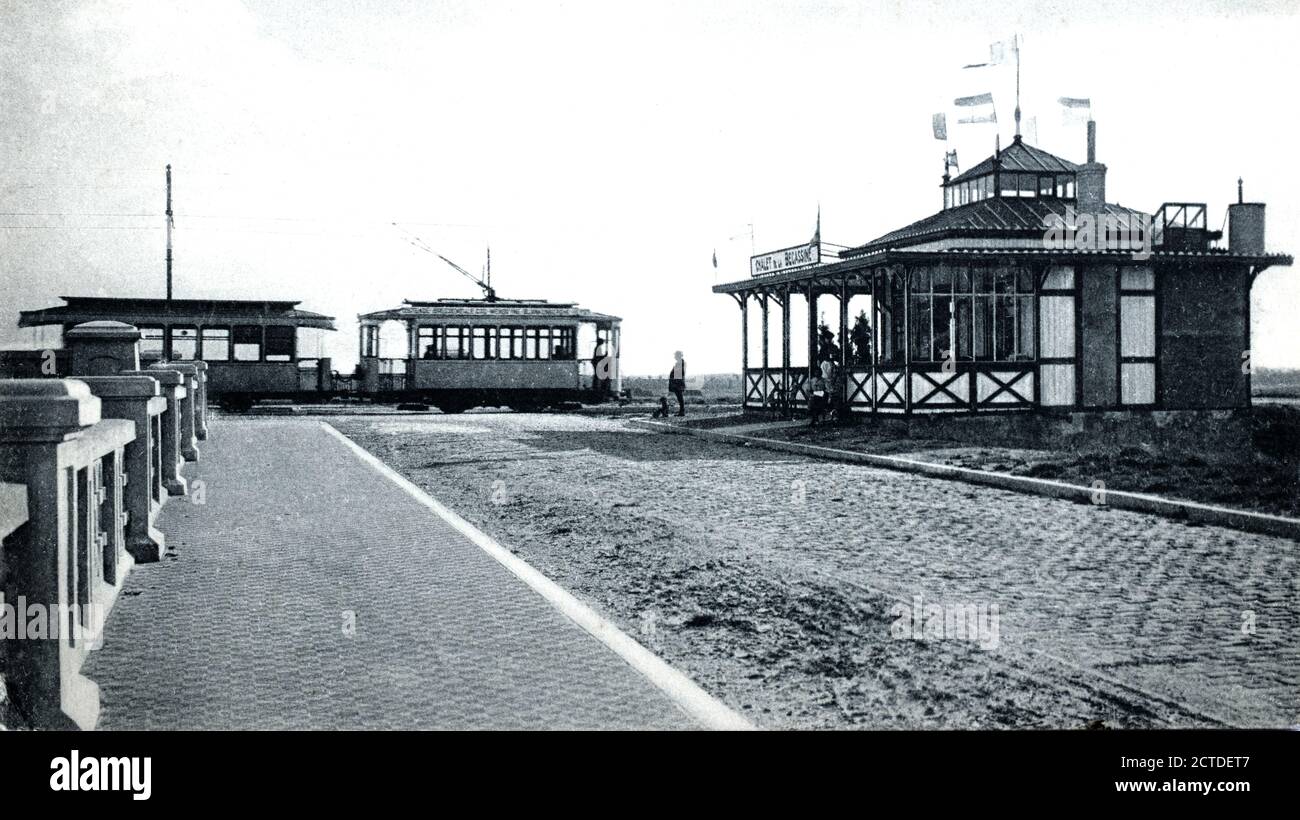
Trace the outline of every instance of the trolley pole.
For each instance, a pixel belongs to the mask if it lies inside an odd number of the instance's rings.
[[[171,320],[173,292],[173,225],[171,165],[169,163],[166,167],[166,255],[165,259],[166,271],[166,295],[165,312],[167,321],[164,327],[163,346],[163,357],[164,361],[170,361],[172,356]]]

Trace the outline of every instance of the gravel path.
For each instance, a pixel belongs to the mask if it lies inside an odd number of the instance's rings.
[[[590,604],[732,706],[764,726],[912,728],[1022,727],[1281,726],[1300,723],[1300,564],[1292,541],[853,465],[836,464],[640,430],[614,419],[538,414],[471,414],[463,416],[333,419],[335,426]],[[930,617],[934,605],[977,620],[944,623]],[[910,614],[919,595],[924,628],[912,631]],[[982,640],[960,634],[965,623],[986,627]]]

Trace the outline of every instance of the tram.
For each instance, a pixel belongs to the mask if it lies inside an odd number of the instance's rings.
[[[381,400],[418,401],[434,405],[446,413],[457,413],[476,406],[499,406],[528,411],[571,402],[599,403],[621,392],[619,360],[620,318],[584,309],[572,303],[552,303],[544,300],[486,298],[404,302],[401,307],[360,315],[359,379],[361,392]],[[387,355],[395,345],[400,355]]]

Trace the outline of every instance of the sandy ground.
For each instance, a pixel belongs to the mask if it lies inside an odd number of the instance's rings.
[[[850,465],[839,465],[639,430],[619,420],[557,415],[481,414],[461,416],[332,419],[337,427],[607,616],[724,701],[766,727],[936,728],[1243,725],[1286,725],[1298,713],[1294,623],[1279,623],[1254,647],[1234,638],[1235,598],[1223,609],[1196,613],[1224,633],[1208,641],[1160,596],[1200,608],[1199,595],[1223,597],[1224,572],[1209,559],[1166,568],[1167,554],[1192,555],[1180,539],[1192,538],[1209,556],[1219,555],[1220,533],[1127,514]],[[917,594],[929,604],[984,606],[986,628],[991,604],[1000,604],[1000,642],[989,650],[960,637],[918,639],[896,623]],[[1159,568],[1134,565],[1135,578],[1097,579],[1078,560],[1087,548],[1105,565],[1140,540]],[[1280,612],[1296,609],[1289,586],[1275,591]],[[1259,596],[1250,575],[1239,594]],[[1270,545],[1243,534],[1252,550]]]

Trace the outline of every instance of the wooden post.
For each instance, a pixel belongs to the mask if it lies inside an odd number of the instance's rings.
[[[747,403],[748,395],[748,314],[747,308],[749,297],[748,292],[742,292],[740,301],[741,315],[742,356],[741,403],[743,409]]]
[[[819,372],[818,323],[818,318],[816,314],[816,296],[815,283],[810,279],[807,289],[808,323],[808,372],[807,377],[810,381]]]
[[[787,409],[790,403],[789,388],[790,346],[790,323],[789,319],[790,295],[790,286],[783,286],[781,293],[782,305],[782,355],[781,376],[783,403]]]
[[[839,386],[845,407],[850,404],[849,381],[847,364],[849,343],[848,332],[848,307],[849,295],[848,274],[841,279],[840,288],[839,333],[840,355],[838,364],[839,368]]]
[[[764,290],[760,294],[761,304],[762,336],[762,370],[760,395],[762,406],[766,407],[769,402],[767,379],[768,381],[769,357],[768,349],[769,341],[769,314],[768,293]]]

